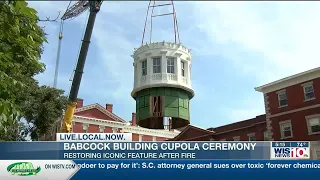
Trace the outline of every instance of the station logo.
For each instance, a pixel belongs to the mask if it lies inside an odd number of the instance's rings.
[[[36,169],[31,162],[17,162],[12,164],[7,167],[7,171],[13,175],[24,176],[32,176],[38,174],[41,170],[42,169],[38,166]]]
[[[310,157],[310,152],[309,148],[292,148],[288,147],[284,148],[280,147],[281,148],[277,147],[276,148],[272,148],[271,157],[273,159],[309,159]]]

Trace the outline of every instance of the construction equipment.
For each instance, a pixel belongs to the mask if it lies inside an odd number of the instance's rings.
[[[71,89],[69,95],[69,99],[62,124],[61,133],[68,133],[72,132],[72,121],[77,102],[77,98],[80,85],[84,68],[85,63],[87,54],[89,47],[91,37],[97,13],[99,12],[101,5],[103,1],[77,1],[74,5],[67,9],[66,13],[61,17],[62,21],[68,19],[73,18],[79,15],[88,9],[90,10],[90,12],[86,27],[85,33],[83,38],[79,55],[76,67],[73,78]],[[59,49],[58,52],[59,53]]]

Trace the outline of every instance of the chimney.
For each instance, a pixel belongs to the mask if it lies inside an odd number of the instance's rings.
[[[106,110],[112,113],[113,108],[113,104],[106,104]]]
[[[132,113],[132,121],[131,119],[132,126],[136,126],[137,125],[136,122],[136,113]]]
[[[77,102],[76,108],[82,108],[83,106],[83,99],[79,98],[78,97]]]

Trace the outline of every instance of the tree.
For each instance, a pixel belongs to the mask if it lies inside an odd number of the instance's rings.
[[[45,32],[38,24],[39,20],[35,9],[28,7],[27,2],[18,0],[20,1],[5,1],[0,3],[0,93],[0,140],[17,140],[21,139],[21,131],[25,135],[31,133],[34,139],[44,134],[54,120],[61,116],[63,108],[66,103],[66,99],[63,95],[63,91],[45,86],[39,86],[38,82],[33,78],[36,75],[45,71],[45,66],[40,60],[43,49],[42,43],[46,42]],[[23,126],[21,122],[21,117],[27,121],[27,126]],[[31,122],[32,128],[28,127]]]
[[[25,132],[31,133],[31,138],[34,140],[38,139],[41,136],[49,132],[52,127],[60,117],[61,119],[62,111],[65,107],[67,100],[63,95],[63,91],[52,88],[47,86],[43,86],[39,87],[35,86],[28,89],[23,95],[19,97],[20,103],[19,103],[23,113],[25,120],[30,124],[32,128],[27,128]]]

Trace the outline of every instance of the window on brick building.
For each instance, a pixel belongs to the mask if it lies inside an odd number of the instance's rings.
[[[311,117],[307,118],[307,122],[308,126],[309,134],[320,133],[320,116],[316,117],[312,116],[314,117]]]
[[[293,136],[292,129],[291,121],[290,120],[288,121],[283,121],[278,124],[280,124],[281,136],[282,139],[289,138],[291,138]]]
[[[287,106],[287,98],[286,91],[281,91],[277,93],[279,94],[278,95],[279,107]]]
[[[304,95],[305,100],[309,100],[314,98],[315,96],[314,97],[314,92],[313,85],[311,83],[307,83],[309,84],[303,85]]]
[[[248,134],[248,137],[249,141],[256,141],[255,134]]]

